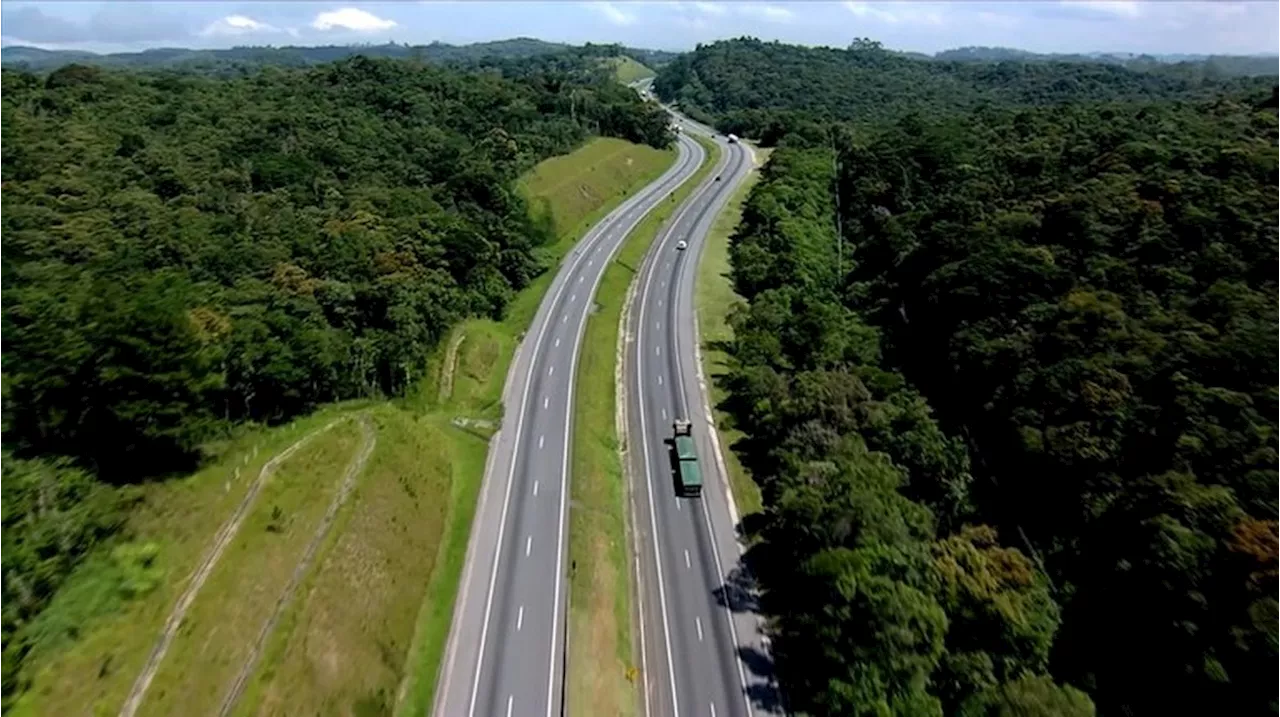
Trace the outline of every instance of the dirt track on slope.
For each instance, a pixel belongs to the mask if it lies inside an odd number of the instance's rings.
[[[163,659],[195,598],[227,547],[238,532],[253,503],[266,481],[278,468],[281,464],[313,439],[347,419],[343,416],[304,436],[266,463],[228,520],[215,535],[214,541],[200,563],[167,619],[164,627],[152,651],[134,683],[128,696],[119,713],[119,717],[134,717]]]
[[[338,512],[346,501],[376,444],[376,432],[368,416],[363,414],[357,417],[362,433],[362,444],[344,472],[338,489],[296,566],[289,582],[278,599],[274,610],[262,627],[250,653],[243,662],[240,671],[223,701],[219,714],[224,717],[231,712],[257,666],[267,641],[292,598],[306,575]]]

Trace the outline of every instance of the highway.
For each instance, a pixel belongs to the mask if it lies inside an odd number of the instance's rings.
[[[549,717],[560,714],[564,654],[567,505],[576,364],[593,298],[603,271],[622,241],[653,207],[662,202],[700,166],[707,154],[699,144],[681,135],[676,162],[660,178],[630,198],[589,231],[564,260],[510,366],[503,395],[504,419],[491,444],[433,710],[440,717],[488,715]]]
[[[715,218],[754,165],[750,148],[716,137],[723,151],[719,164],[663,228],[641,267],[629,312],[625,358],[628,466],[632,482],[632,504],[640,601],[645,714],[677,717],[781,714],[769,656],[749,588],[740,569],[741,550],[736,535],[737,516],[724,472],[722,453],[714,435],[698,355],[694,290],[699,254]],[[701,498],[678,497],[668,444],[676,418],[691,420],[704,482]],[[682,117],[684,129],[713,137],[713,131]],[[681,239],[689,243],[684,251],[675,247]]]

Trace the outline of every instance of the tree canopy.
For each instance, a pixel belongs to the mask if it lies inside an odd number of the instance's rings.
[[[454,323],[467,316],[501,317],[511,296],[549,266],[542,245],[553,238],[516,189],[517,176],[547,156],[567,152],[597,132],[664,147],[671,141],[664,113],[612,79],[596,59],[582,54],[518,66],[500,60],[467,71],[362,56],[300,70],[270,67],[227,78],[176,72],[137,73],[73,64],[44,75],[3,71],[3,157],[4,565],[4,694],[9,702],[28,643],[20,629],[40,613],[77,562],[122,524],[131,491],[107,487],[193,467],[203,443],[241,421],[280,422],[329,400],[400,395],[422,375],[428,355]]]
[[[1038,108],[1020,84],[1009,101],[933,115],[908,111],[878,119],[858,95],[840,101],[857,123],[840,123],[800,99],[777,95],[776,151],[749,197],[731,245],[732,278],[745,303],[734,313],[725,409],[745,436],[733,447],[761,487],[765,510],[748,525],[756,541],[748,560],[760,583],[782,684],[792,708],[814,714],[988,714],[1061,715],[1116,714],[1274,714],[1277,661],[1277,124],[1273,86],[1252,93],[1221,89],[1198,101],[1180,87],[1148,100],[1074,101]],[[735,94],[707,90],[709,107],[736,107]],[[765,48],[799,58],[809,50]],[[756,79],[762,97],[779,86]],[[792,77],[818,70],[798,65]]]

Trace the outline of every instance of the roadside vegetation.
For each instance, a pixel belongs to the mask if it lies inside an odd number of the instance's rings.
[[[757,163],[718,215],[704,243],[698,266],[698,276],[695,286],[695,302],[701,346],[701,357],[718,438],[722,447],[730,485],[740,519],[759,512],[762,507],[759,488],[743,466],[736,451],[729,449],[745,435],[732,426],[732,419],[721,406],[727,396],[727,376],[729,369],[729,356],[726,351],[732,343],[733,333],[729,320],[733,311],[745,302],[733,289],[730,259],[730,242],[742,220],[744,205],[751,190],[759,180],[761,167],[766,163],[773,150],[753,147]]]
[[[759,586],[782,687],[792,710],[817,715],[1274,714],[1277,664],[1277,156],[1276,78],[1235,79],[1074,63],[930,63],[896,56],[865,40],[842,52],[744,40],[706,46],[673,62],[659,90],[710,111],[722,129],[749,128],[776,145],[729,244],[733,288],[746,305],[730,313],[724,408],[743,435],[733,449],[762,492],[748,559]]]
[[[423,710],[430,702],[491,432],[510,355],[560,258],[584,227],[667,168],[674,153],[610,138],[588,139],[583,123],[633,134],[650,111],[610,77],[584,70],[562,86],[595,96],[571,117],[557,90],[529,81],[357,58],[308,70],[266,69],[242,79],[146,75],[71,66],[42,77],[4,70],[5,208],[4,705],[16,715],[118,711],[196,568],[266,462],[301,439],[339,421],[278,463],[193,599],[140,704],[139,715],[216,710],[309,544],[318,539],[316,555],[274,622],[234,712]],[[327,531],[317,531],[358,445],[362,420],[369,420],[377,442]],[[336,136],[323,125],[335,115],[361,131]],[[445,111],[431,91],[459,96]],[[509,111],[467,113],[490,102]]]
[[[654,71],[630,57],[625,55],[620,55],[615,57],[607,58],[604,62],[611,67],[618,82],[627,84],[655,76]]]
[[[578,365],[575,395],[569,526],[569,557],[575,568],[569,579],[568,706],[573,715],[630,715],[636,713],[644,676],[639,673],[633,639],[634,592],[626,483],[616,426],[617,404],[617,360],[620,347],[619,325],[627,294],[645,255],[665,223],[719,162],[719,149],[713,143],[698,138],[709,154],[697,172],[632,231],[604,272],[594,301],[597,309],[588,318]]]

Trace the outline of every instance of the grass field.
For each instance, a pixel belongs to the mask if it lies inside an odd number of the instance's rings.
[[[629,84],[636,81],[655,76],[655,71],[626,55],[612,58],[608,58],[604,61],[613,67],[614,73],[618,82]]]
[[[573,715],[629,715],[637,712],[639,675],[632,643],[631,601],[634,590],[628,548],[626,489],[615,425],[616,395],[615,372],[620,318],[627,291],[644,256],[665,221],[698,185],[718,160],[718,150],[709,142],[702,142],[709,150],[708,158],[696,174],[633,231],[604,273],[595,301],[599,308],[589,318],[578,368],[574,420],[569,548],[570,558],[577,567],[569,580],[568,707]]]
[[[289,601],[237,706],[236,714],[424,714],[431,702],[488,447],[486,431],[452,426],[454,417],[499,419],[502,386],[517,337],[528,326],[554,269],[519,293],[504,321],[465,321],[438,349],[423,383],[405,400],[335,404],[279,428],[246,428],[238,438],[209,447],[216,458],[191,476],[144,485],[144,501],[129,521],[127,545],[91,557],[41,617],[41,638],[32,654],[32,686],[12,709],[14,715],[117,714],[190,575],[265,463],[300,438],[358,410],[368,414],[376,426],[377,444],[294,598]],[[139,714],[213,714],[295,566],[359,441],[356,423],[345,420],[297,450],[265,484],[237,533],[197,594],[142,703]],[[550,264],[558,261],[587,227],[670,165],[675,153],[598,138],[571,154],[543,162],[523,179],[520,189],[556,228],[557,242],[543,249]]]
[[[726,355],[715,347],[721,343],[732,339],[732,330],[727,323],[728,314],[735,303],[741,302],[742,298],[734,292],[730,277],[729,240],[741,220],[744,202],[759,177],[758,167],[766,161],[770,150],[755,149],[758,165],[737,189],[717,218],[708,236],[700,258],[695,293],[704,374],[709,382],[714,416],[736,505],[742,517],[762,510],[760,490],[730,447],[744,435],[733,428],[728,416],[717,408],[726,395],[719,379],[726,371]]]

